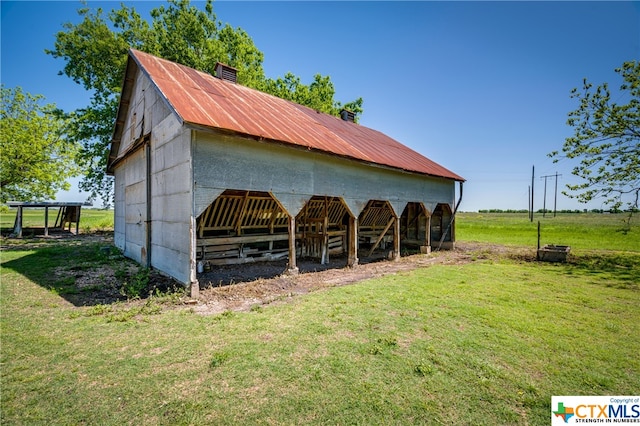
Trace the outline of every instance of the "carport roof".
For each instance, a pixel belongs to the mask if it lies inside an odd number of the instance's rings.
[[[463,178],[381,132],[312,109],[235,83],[214,77],[209,74],[133,49],[130,53],[120,107],[110,155],[115,156],[121,138],[123,114],[127,113],[122,100],[129,94],[134,80],[129,73],[133,71],[134,64],[149,77],[173,110],[186,125],[194,125],[233,133],[247,137],[284,144],[411,172],[461,181]],[[109,169],[116,158],[110,156]]]

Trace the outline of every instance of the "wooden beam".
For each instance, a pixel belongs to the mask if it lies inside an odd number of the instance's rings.
[[[322,253],[321,260],[321,264],[329,264],[329,236],[327,235],[329,218],[328,217],[329,212],[328,209],[328,199],[325,195],[323,209],[322,234],[323,233],[321,252]]]
[[[14,225],[14,230],[13,232],[17,238],[22,238],[23,215],[23,207],[19,205],[16,215],[16,219]]]
[[[395,218],[394,235],[394,247],[393,260],[395,261],[399,261],[400,259],[400,222],[399,218]]]
[[[349,216],[348,243],[348,255],[347,266],[351,267],[355,267],[358,263],[358,217]]]
[[[367,256],[371,256],[386,234],[396,219],[392,216],[389,220],[387,224],[382,232],[376,241],[367,255]]]
[[[214,245],[224,245],[229,244],[250,243],[276,241],[284,241],[289,239],[289,234],[264,234],[260,235],[250,235],[230,237],[223,237],[203,239],[198,239],[196,243],[197,246]],[[294,237],[295,239],[295,232]]]
[[[243,199],[241,207],[240,212],[237,218],[236,225],[235,223],[236,233],[241,236],[241,227],[243,218],[246,211],[247,206],[249,197],[249,191],[246,191],[246,192]]]
[[[45,217],[44,221],[45,221],[44,235],[47,236],[49,235],[48,220],[48,215],[49,209],[47,205],[45,208]]]
[[[287,273],[292,274],[297,274],[299,271],[296,260],[296,250],[295,246],[296,234],[296,221],[295,216],[289,215],[289,229],[288,233],[289,247],[289,255],[288,253],[289,261],[287,271]]]

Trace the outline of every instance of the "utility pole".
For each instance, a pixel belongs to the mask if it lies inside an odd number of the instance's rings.
[[[542,177],[540,178],[545,180],[544,192],[543,211],[543,217],[545,217],[546,211],[546,194],[547,178],[555,177],[555,185],[554,206],[554,217],[556,216],[557,196],[557,180],[558,176],[562,176],[556,172],[555,175],[550,175],[540,176]]]
[[[546,213],[546,194],[547,182],[547,178],[551,176],[547,175],[545,176],[541,176],[541,179],[544,179],[544,186],[543,205],[543,217],[545,217]]]
[[[557,186],[558,176],[562,176],[561,174],[559,175],[556,171],[555,176],[555,187],[554,206],[554,217],[556,217],[557,195]]]
[[[534,214],[533,215],[534,209],[534,182],[535,170],[535,166],[532,166],[532,171],[531,188],[530,209],[530,221],[533,222],[533,218]]]

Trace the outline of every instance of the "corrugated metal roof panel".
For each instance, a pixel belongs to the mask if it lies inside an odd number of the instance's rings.
[[[156,85],[185,123],[230,131],[303,147],[345,157],[417,173],[464,181],[463,178],[380,132],[351,122],[346,121],[241,85],[219,79],[203,72],[136,50],[130,50],[131,56]]]

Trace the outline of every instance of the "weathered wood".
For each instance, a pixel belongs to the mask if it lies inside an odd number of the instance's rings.
[[[377,239],[367,255],[367,256],[371,256],[384,237],[385,235],[393,224],[396,219],[392,217],[388,220],[387,224],[382,232]]]
[[[321,260],[321,264],[329,264],[329,235],[327,234],[328,230],[329,223],[328,210],[328,201],[326,197],[325,198],[324,210],[325,216],[324,214],[323,229],[324,237],[322,243],[322,247],[323,255]]]
[[[17,238],[22,238],[23,215],[23,207],[19,205],[17,212],[16,220],[15,222],[14,229],[14,233]]]
[[[211,265],[224,265],[241,264],[261,262],[278,260],[287,256],[288,250],[287,251],[275,253],[268,253],[262,256],[252,257],[223,258],[207,260]]]
[[[354,268],[358,263],[358,254],[357,256],[358,248],[358,218],[350,216],[349,218],[348,239],[348,256],[347,265]]]
[[[199,246],[211,246],[228,244],[249,243],[277,241],[285,241],[289,239],[289,234],[259,234],[257,235],[251,235],[228,237],[215,237],[202,239],[198,239],[196,243]]]
[[[289,226],[288,235],[289,245],[288,252],[289,256],[288,273],[297,274],[298,270],[296,259],[295,234],[296,236],[296,220],[294,216],[289,216]]]
[[[239,250],[232,250],[234,251],[218,252],[206,252],[201,255],[200,260],[222,259],[223,258],[239,258]]]
[[[401,246],[400,241],[400,222],[399,218],[395,218],[395,222],[393,238],[394,247],[393,260],[395,261],[399,261],[400,259],[400,250]]]
[[[247,191],[243,200],[240,212],[237,216],[235,228],[236,228],[236,232],[239,234],[241,233],[242,221],[246,211],[249,199],[249,191]]]
[[[25,208],[45,208],[44,233],[45,237],[49,235],[48,216],[50,207],[59,207],[59,209],[54,228],[60,228],[64,230],[65,225],[69,223],[69,231],[71,231],[71,224],[76,223],[76,236],[79,232],[79,223],[82,203],[58,202],[19,202],[11,201],[7,203],[10,207],[17,207],[17,211],[12,235],[21,238],[23,233],[23,214]]]
[[[240,249],[240,244],[229,244],[219,245],[205,244],[201,245],[197,244],[198,247],[206,248],[208,252],[213,251],[211,252],[220,251],[224,251],[236,249]]]
[[[49,213],[49,208],[47,205],[45,208],[45,222],[44,235],[47,236],[49,235],[48,219]]]

